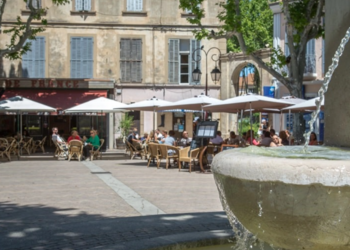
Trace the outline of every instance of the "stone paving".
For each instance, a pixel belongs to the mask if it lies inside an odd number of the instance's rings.
[[[42,160],[25,160],[0,163],[0,249],[141,249],[149,249],[159,246],[161,242],[169,244],[200,237],[206,238],[216,236],[226,238],[232,234],[225,214],[221,206],[212,174],[200,174],[195,172],[189,173],[186,169],[180,172],[176,169],[157,169],[153,164],[147,169],[145,160],[129,160],[122,156],[112,160],[97,160],[92,162],[62,161],[53,160],[49,158]],[[140,215],[146,201],[164,213],[145,216]],[[100,170],[92,174],[91,166]]]

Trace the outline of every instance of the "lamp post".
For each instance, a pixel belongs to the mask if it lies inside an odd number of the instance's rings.
[[[206,97],[208,94],[208,55],[210,51],[214,49],[218,51],[218,55],[214,53],[211,57],[211,58],[215,63],[215,68],[211,71],[211,75],[212,81],[216,82],[220,80],[221,75],[221,71],[217,68],[217,63],[220,59],[221,53],[220,49],[216,47],[212,47],[208,50],[206,51],[204,50],[204,46],[202,46],[192,51],[192,58],[197,64],[197,65],[196,69],[194,69],[192,73],[192,77],[193,81],[198,82],[200,81],[202,73],[198,66],[198,64],[201,60],[201,56],[200,53],[195,53],[198,51],[202,51],[205,53],[206,65],[206,71],[205,92]],[[197,56],[197,59],[194,57]]]

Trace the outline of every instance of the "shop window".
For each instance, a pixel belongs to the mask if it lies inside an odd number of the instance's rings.
[[[183,39],[169,39],[168,58],[168,79],[169,83],[180,84],[185,84],[183,85],[192,84],[198,84],[192,81],[192,72],[197,66],[200,70],[200,62],[198,64],[194,61],[199,59],[200,53],[201,51],[196,49],[200,48],[200,41],[195,40]],[[193,57],[193,52],[195,54]]]
[[[33,8],[38,9],[42,8],[42,0],[32,0],[32,4]],[[30,1],[28,0],[27,0],[26,7],[28,9],[29,9],[29,5]]]
[[[71,57],[70,74],[71,78],[93,78],[93,37],[71,37]]]
[[[93,0],[75,0],[75,10],[78,11],[91,11],[91,1]]]
[[[120,66],[121,82],[142,82],[142,39],[128,39],[122,38],[120,41]]]
[[[182,112],[173,112],[173,129],[175,133],[175,136],[173,136],[177,139],[181,139],[183,131],[185,130],[186,126],[186,113]]]
[[[142,11],[143,9],[143,0],[127,0],[127,6],[126,10],[129,11]]]
[[[31,43],[31,47],[30,51],[27,51],[22,57],[22,76],[25,78],[41,78],[45,77],[45,37],[36,37],[36,40],[26,41]]]

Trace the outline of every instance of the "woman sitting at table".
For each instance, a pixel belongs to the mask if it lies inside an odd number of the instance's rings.
[[[82,140],[80,136],[79,136],[77,131],[76,130],[72,130],[71,135],[68,139],[67,141],[68,143],[72,140],[80,140],[81,141]]]
[[[95,151],[100,145],[100,140],[96,132],[96,130],[91,130],[90,133],[90,137],[84,142],[88,143],[83,147],[83,154],[85,158],[86,159],[90,157],[90,150],[93,148]]]

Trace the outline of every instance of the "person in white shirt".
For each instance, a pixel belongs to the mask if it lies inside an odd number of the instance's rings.
[[[222,144],[224,140],[223,139],[221,136],[221,131],[217,131],[216,136],[215,138],[211,139],[210,140],[211,143],[214,144]]]

